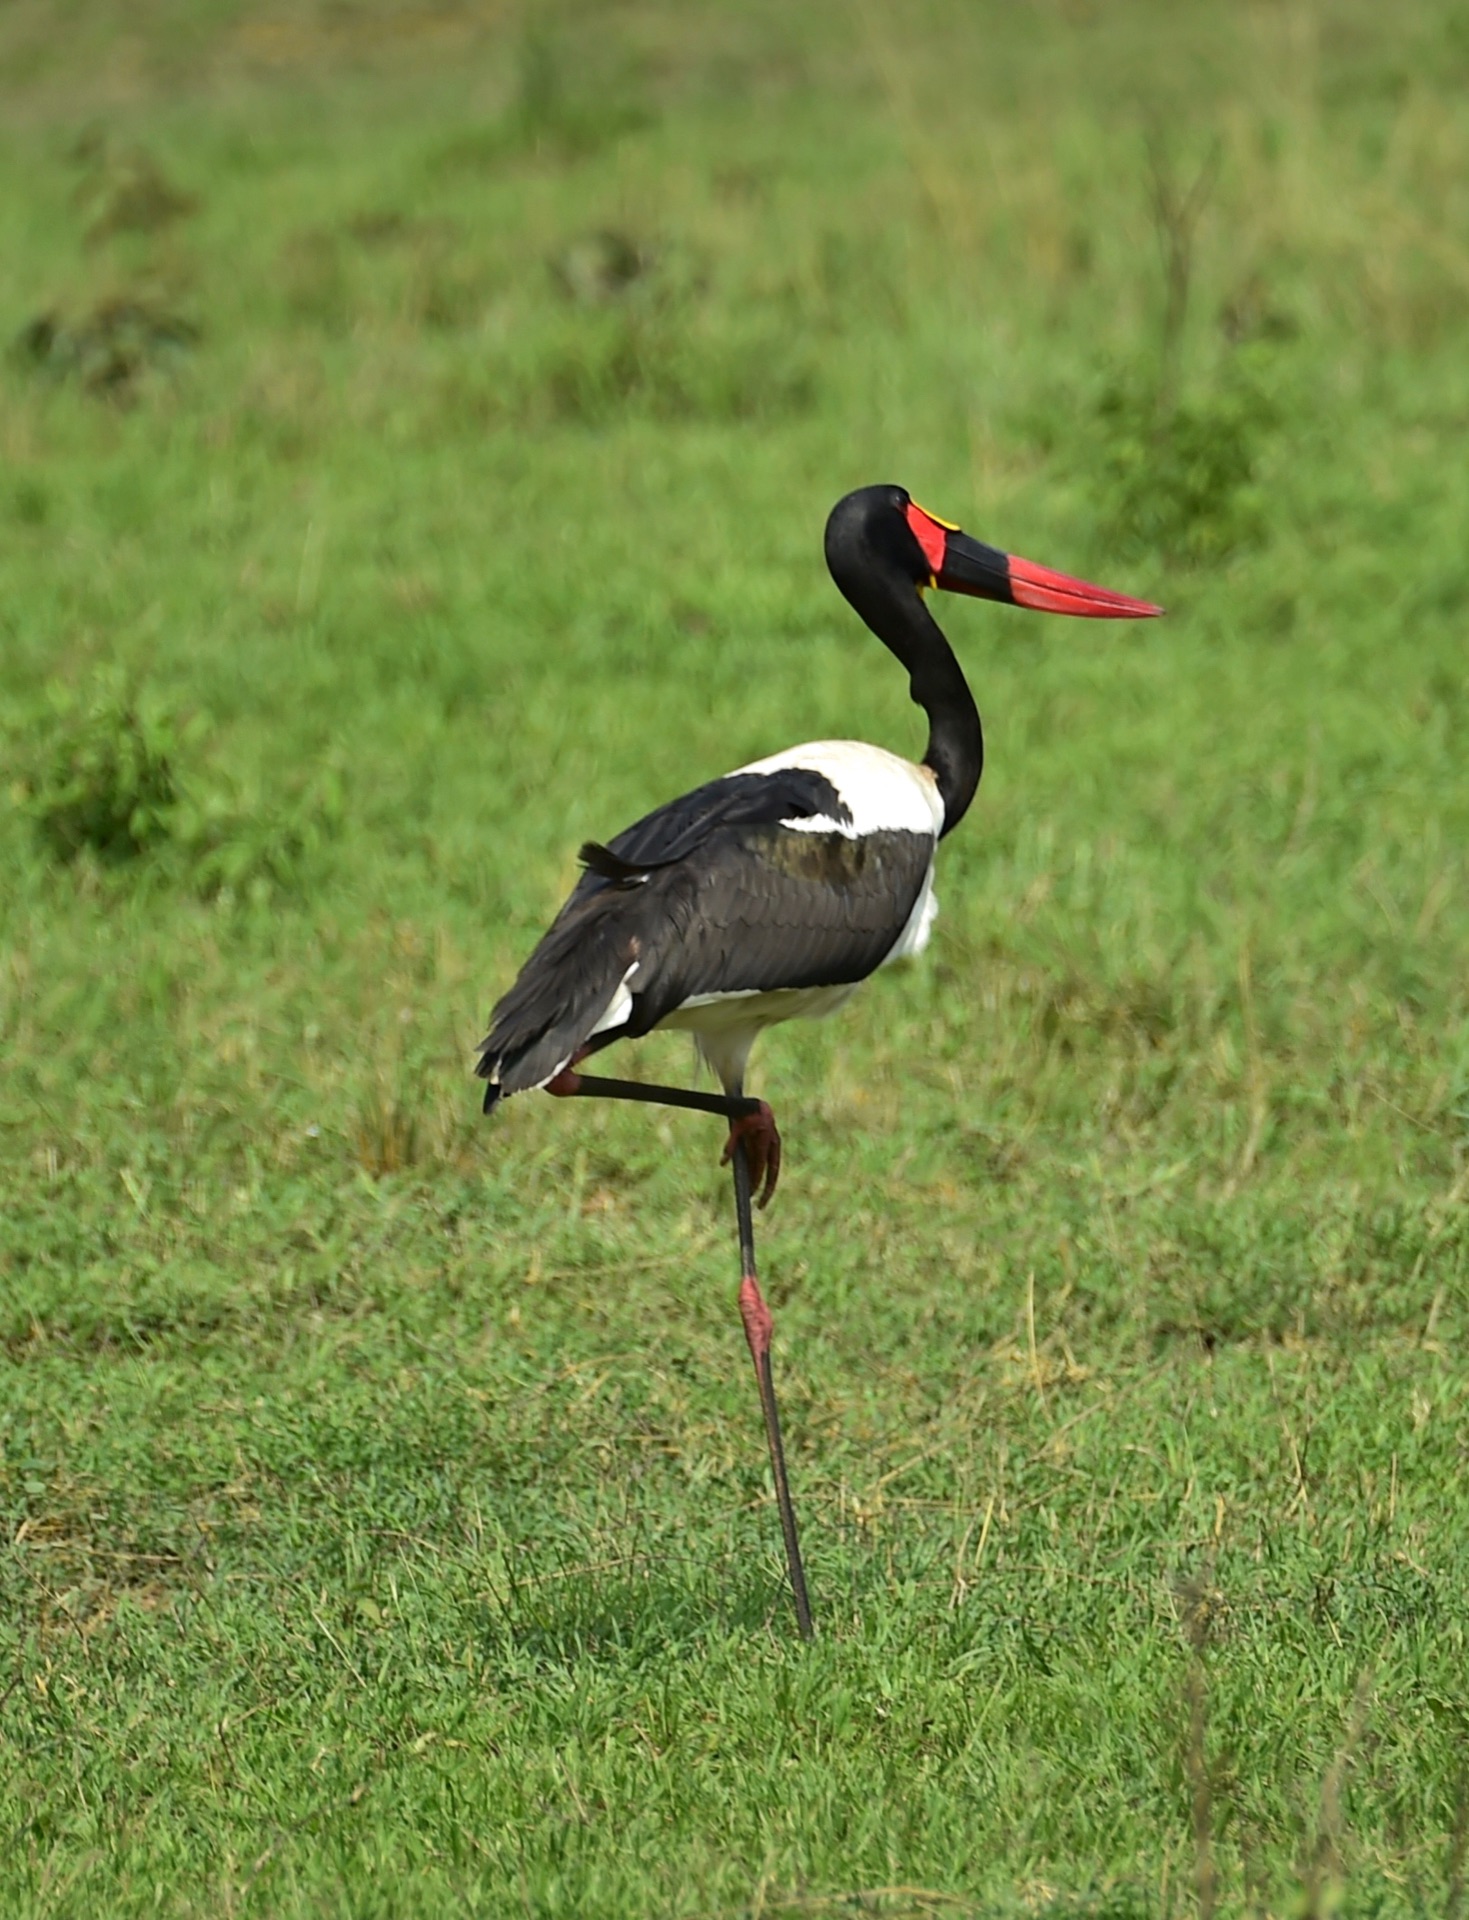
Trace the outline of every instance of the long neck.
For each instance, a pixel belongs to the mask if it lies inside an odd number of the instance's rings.
[[[979,784],[983,766],[983,736],[979,712],[962,670],[946,638],[912,585],[883,571],[865,569],[854,579],[844,567],[841,574],[832,568],[840,589],[871,629],[909,671],[911,699],[927,714],[930,730],[923,763],[933,770],[944,807],[943,835],[953,830],[969,807]]]

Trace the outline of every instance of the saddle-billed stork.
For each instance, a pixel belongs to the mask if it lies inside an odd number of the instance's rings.
[[[751,1187],[768,1203],[780,1168],[780,1139],[768,1104],[744,1096],[745,1067],[755,1038],[774,1023],[833,1012],[880,966],[923,951],[937,913],[932,876],[937,843],[959,823],[975,795],[984,762],[980,716],[963,672],[923,597],[933,587],[1049,613],[1101,618],[1153,616],[1159,607],[1070,578],[978,542],[919,507],[903,488],[884,484],[851,492],[832,509],[825,532],[826,561],[839,591],[909,673],[911,697],[927,714],[930,737],[919,764],[865,742],[823,741],[787,749],[716,779],[653,811],[607,843],[582,845],[583,875],[495,1011],[476,1071],[486,1080],[485,1111],[522,1090],[644,1101],[710,1112],[731,1122],[723,1161],[732,1163],[741,1256],[740,1308],[758,1382],[800,1632],[810,1638],[811,1618],[784,1462],[770,1363],[771,1319],[755,1275]],[[616,1041],[667,1028],[687,1029],[723,1086],[723,1095],[585,1075],[579,1063]]]

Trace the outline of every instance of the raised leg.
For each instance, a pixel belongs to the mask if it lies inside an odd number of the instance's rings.
[[[721,1164],[730,1164],[738,1140],[749,1144],[752,1181],[762,1189],[758,1203],[763,1210],[775,1190],[781,1163],[781,1140],[769,1104],[737,1094],[718,1094],[582,1074],[571,1064],[546,1084],[544,1091],[558,1097],[602,1097],[669,1106],[715,1114],[730,1120],[731,1130]]]
[[[771,1357],[772,1317],[759,1287],[756,1269],[751,1198],[752,1180],[745,1138],[733,1135],[728,1156],[732,1161],[741,1262],[739,1307],[755,1371],[766,1428],[781,1525],[799,1632],[803,1640],[812,1640],[814,1630],[784,1456],[777,1404],[773,1384]]]
[[[671,1106],[715,1114],[738,1123],[757,1117],[764,1103],[738,1095],[706,1093],[702,1091],[582,1074],[571,1064],[545,1084],[544,1091],[558,1097],[600,1097]]]

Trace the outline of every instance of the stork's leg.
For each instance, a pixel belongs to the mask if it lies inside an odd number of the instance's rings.
[[[753,1232],[751,1148],[755,1157],[754,1179],[763,1179],[762,1207],[773,1191],[780,1164],[780,1139],[769,1106],[736,1090],[720,1095],[580,1074],[570,1065],[546,1085],[546,1091],[559,1097],[605,1097],[672,1106],[715,1114],[730,1120],[731,1130],[723,1161],[732,1164],[740,1251],[741,1278],[739,1306],[754,1367],[765,1424],[794,1603],[801,1637],[809,1641],[813,1635],[812,1620],[785,1460],[771,1365],[772,1317],[758,1285]]]
[[[793,1505],[789,1487],[771,1365],[772,1318],[759,1286],[756,1270],[751,1199],[752,1182],[745,1138],[732,1134],[731,1151],[741,1262],[739,1306],[753,1363],[765,1423],[794,1604],[801,1638],[808,1641],[813,1637],[813,1627]]]
[[[582,1074],[571,1065],[547,1082],[544,1091],[559,1097],[601,1097],[664,1105],[715,1114],[730,1120],[731,1129],[721,1164],[730,1164],[738,1142],[747,1141],[750,1150],[752,1179],[761,1189],[758,1203],[763,1210],[774,1192],[781,1164],[781,1139],[769,1104],[737,1094],[717,1094]]]

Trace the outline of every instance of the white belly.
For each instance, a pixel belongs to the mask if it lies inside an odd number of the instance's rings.
[[[757,1030],[797,1018],[822,1018],[836,1011],[850,999],[861,981],[834,985],[748,991],[692,997],[658,1024],[663,1028],[690,1031],[698,1035],[714,1035],[752,1024]]]
[[[748,1055],[762,1030],[791,1019],[825,1017],[845,1005],[861,983],[751,991],[694,997],[658,1023],[660,1028],[691,1032],[698,1052],[716,1074],[727,1091],[742,1085]]]

